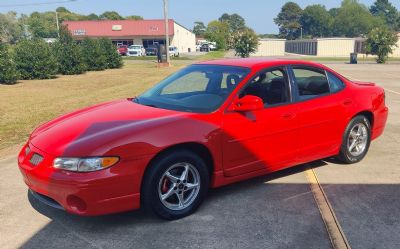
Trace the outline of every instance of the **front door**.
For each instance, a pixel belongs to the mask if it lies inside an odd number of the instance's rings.
[[[297,161],[298,133],[298,129],[299,125],[297,115],[298,110],[291,103],[290,83],[287,71],[285,67],[279,67],[264,70],[255,76],[240,92],[237,97],[240,98],[246,95],[254,95],[260,97],[264,103],[264,109],[255,111],[247,112],[226,111],[224,115],[222,128],[224,133],[222,144],[223,148],[223,156],[224,174],[227,176],[234,176],[260,170],[270,171],[294,165]]]

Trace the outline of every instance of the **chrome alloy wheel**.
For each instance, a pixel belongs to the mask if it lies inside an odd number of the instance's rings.
[[[365,150],[367,146],[368,138],[368,130],[365,124],[361,123],[357,123],[351,130],[348,137],[347,144],[347,148],[349,152],[351,155],[356,157],[362,154]]]
[[[164,206],[171,210],[177,211],[182,210],[191,205],[198,195],[200,188],[200,175],[198,171],[192,164],[184,162],[180,162],[173,165],[166,170],[162,176],[159,182],[158,191],[159,197]]]

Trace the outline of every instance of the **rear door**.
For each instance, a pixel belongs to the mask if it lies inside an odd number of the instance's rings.
[[[317,67],[295,65],[291,67],[291,76],[295,86],[293,90],[295,100],[298,111],[298,121],[301,126],[299,134],[299,156],[302,162],[305,162],[330,156],[336,153],[341,144],[347,115],[347,111],[352,104],[351,100],[346,97],[345,91],[342,91],[344,85],[333,73],[325,71],[324,69]]]

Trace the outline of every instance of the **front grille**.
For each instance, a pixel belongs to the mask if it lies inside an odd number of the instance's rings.
[[[30,163],[36,166],[40,164],[42,162],[43,158],[44,157],[36,153],[34,153],[30,160]]]

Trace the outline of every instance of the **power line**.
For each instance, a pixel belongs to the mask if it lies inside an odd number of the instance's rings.
[[[34,6],[47,5],[56,4],[67,3],[76,1],[78,0],[64,0],[62,1],[56,1],[44,2],[28,3],[14,4],[10,4],[0,5],[0,9],[2,7],[17,7],[30,6]]]

